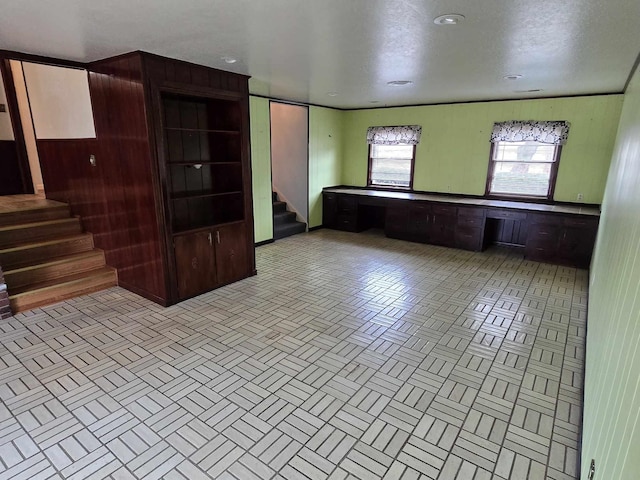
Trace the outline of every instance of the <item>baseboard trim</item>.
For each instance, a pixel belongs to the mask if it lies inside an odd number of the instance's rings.
[[[136,286],[123,282],[118,279],[118,286],[135,294],[147,299],[164,307],[171,305],[163,298],[159,297],[144,290]]]
[[[258,242],[257,242],[253,245],[257,248],[258,247],[272,243],[274,243],[275,240],[273,239],[269,239],[264,241]]]
[[[324,228],[323,224],[318,226],[316,226],[308,228],[308,231],[311,232],[319,230]]]

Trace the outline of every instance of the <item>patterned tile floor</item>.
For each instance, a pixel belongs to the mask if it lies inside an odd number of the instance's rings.
[[[525,261],[518,254],[495,248],[481,254],[385,239],[379,232],[352,234],[323,230],[286,239],[257,249],[258,276],[164,309],[119,287],[20,315],[0,324],[0,479],[90,478],[199,479],[575,479],[579,451],[587,282],[587,272]]]

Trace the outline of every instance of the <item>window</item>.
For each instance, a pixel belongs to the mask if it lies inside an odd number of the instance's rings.
[[[560,150],[561,146],[540,143],[535,141],[522,141],[518,142],[500,141],[492,144],[487,193],[488,195],[537,197],[551,199],[553,194]]]
[[[509,196],[532,197],[552,200],[554,192],[560,154],[562,147],[567,141],[570,123],[563,121],[509,121],[494,124],[491,139],[492,144],[487,179],[486,194],[492,196]]]
[[[415,145],[377,145],[373,144],[369,146],[369,169],[368,186],[382,186],[411,189],[413,181],[413,169],[415,154]]]
[[[413,189],[413,175],[416,147],[420,140],[422,127],[417,125],[409,125],[407,126],[383,126],[369,127],[367,131],[367,141],[369,148],[368,186],[381,186],[406,189]]]

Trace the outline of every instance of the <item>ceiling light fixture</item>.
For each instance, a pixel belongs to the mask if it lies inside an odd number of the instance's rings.
[[[335,97],[339,95],[337,92],[330,92],[326,94],[331,97]]]
[[[462,22],[466,18],[462,15],[453,13],[455,14],[447,14],[441,15],[435,18],[433,22],[437,25],[456,25]]]
[[[395,81],[391,81],[387,82],[387,85],[392,86],[404,86],[413,84],[413,82],[408,80],[397,80]]]
[[[222,56],[221,58],[225,63],[229,64],[233,64],[237,62],[237,59],[231,56]]]
[[[380,102],[377,100],[372,100],[374,101],[370,101],[369,103],[374,104],[376,104]]]
[[[517,80],[523,78],[523,75],[519,74],[508,74],[510,75],[505,75],[503,78],[506,80]]]

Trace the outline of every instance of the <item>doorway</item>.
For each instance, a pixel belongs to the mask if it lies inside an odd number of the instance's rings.
[[[298,221],[308,224],[308,149],[309,127],[309,107],[272,101],[270,105],[272,181],[273,190],[281,201],[286,202],[290,211],[295,212]]]
[[[9,61],[2,59],[0,63],[0,195],[30,194],[34,192],[31,176],[32,175],[25,146],[14,82]]]

